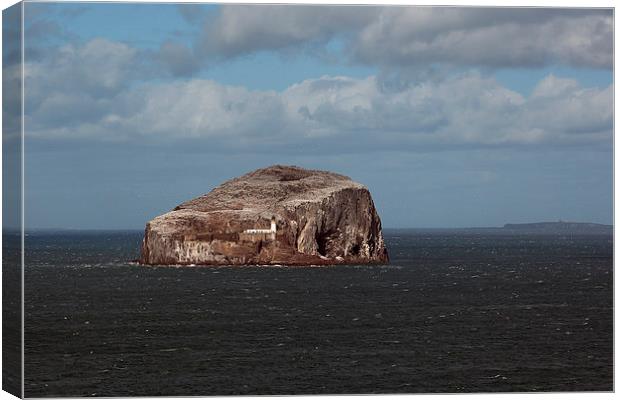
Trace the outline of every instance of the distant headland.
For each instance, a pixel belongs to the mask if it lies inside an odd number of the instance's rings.
[[[556,222],[513,223],[508,223],[500,227],[479,227],[457,228],[412,228],[386,229],[389,231],[416,231],[437,232],[441,231],[445,232],[466,233],[495,234],[531,234],[554,235],[613,235],[613,225],[584,222],[572,222],[558,221]]]
[[[292,166],[276,165],[254,171],[226,182],[204,195],[184,203],[147,223],[140,258],[141,264],[160,265],[225,265],[276,264],[299,265],[353,263],[384,263],[389,260],[381,228],[381,222],[368,189],[345,176],[326,171],[310,170]]]
[[[505,224],[501,229],[517,233],[519,232],[530,233],[566,234],[613,234],[613,225],[608,225],[593,223],[569,222],[559,221],[557,222],[540,222],[532,223],[510,224]]]

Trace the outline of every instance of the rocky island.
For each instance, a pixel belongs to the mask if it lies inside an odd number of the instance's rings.
[[[226,182],[204,195],[181,204],[169,212],[155,218],[147,223],[142,245],[140,263],[150,265],[241,265],[264,264],[309,265],[376,263],[388,263],[388,255],[381,229],[381,222],[368,189],[345,176],[329,172],[277,165],[255,171]]]

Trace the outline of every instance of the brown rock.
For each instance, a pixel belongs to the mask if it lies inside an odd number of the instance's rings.
[[[208,265],[286,264],[292,265],[355,263],[384,263],[389,260],[381,229],[381,222],[367,188],[345,176],[329,172],[303,169],[298,167],[277,165],[255,171],[223,183],[207,194],[186,202],[147,223],[141,253],[141,263],[156,265],[200,264]],[[276,232],[270,231],[271,219],[275,218]],[[257,232],[243,232],[251,229],[262,230]]]

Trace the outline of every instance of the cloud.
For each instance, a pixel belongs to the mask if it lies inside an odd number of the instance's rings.
[[[76,127],[96,121],[116,106],[120,98],[125,96],[136,80],[147,77],[148,69],[137,50],[123,43],[97,38],[82,44],[68,44],[49,51],[42,59],[30,59],[24,64],[26,121],[29,131],[35,132],[41,129],[73,131]],[[87,131],[81,134],[88,136]]]
[[[21,105],[22,105],[21,87],[22,81],[22,72],[20,63],[5,65],[2,72],[2,98],[3,136],[3,140],[9,139],[14,140],[19,139],[21,133],[22,113]]]
[[[191,25],[199,24],[204,22],[207,17],[208,13],[205,9],[204,4],[199,4],[183,3],[177,5],[177,9],[181,16],[185,21]]]
[[[362,62],[380,64],[411,65],[438,62],[461,65],[500,67],[537,67],[552,64],[611,68],[613,61],[612,41],[613,33],[612,16],[610,12],[592,12],[585,10],[478,9],[466,8],[414,8],[386,8],[379,17],[363,28],[353,45],[354,57]]]
[[[190,142],[211,150],[234,148],[246,151],[314,151],[323,152],[391,150],[419,150],[497,146],[557,146],[581,144],[610,146],[612,137],[613,105],[613,88],[583,88],[575,81],[550,75],[541,81],[530,96],[523,96],[502,86],[494,79],[474,73],[466,73],[400,86],[386,85],[379,77],[355,78],[343,76],[326,76],[302,81],[281,91],[253,90],[202,79],[174,81],[135,81],[139,54],[125,44],[98,39],[79,45],[64,46],[58,50],[60,56],[26,65],[26,123],[28,136],[34,140],[54,139],[61,140],[83,139],[158,144]]]
[[[65,92],[87,92],[102,95],[115,93],[129,85],[131,80],[143,76],[144,67],[137,50],[123,43],[100,38],[96,38],[83,44],[68,44],[55,49],[45,57],[41,63],[28,59],[25,65],[27,76],[31,77],[28,87],[28,92],[49,91],[60,88]]]
[[[153,59],[163,64],[167,71],[168,71],[174,76],[189,76],[200,70],[202,63],[191,48],[181,43],[172,41],[164,41],[161,45],[157,52],[152,55]]]
[[[225,58],[238,56],[262,50],[281,50],[287,48],[327,42],[334,36],[351,32],[369,23],[378,12],[379,8],[371,7],[330,6],[269,5],[253,6],[241,5],[223,5],[216,17],[207,21],[199,47],[204,54],[220,56]]]
[[[176,6],[189,28],[182,38],[172,35],[157,48],[137,50],[122,44],[101,39],[80,44],[80,40],[63,19],[57,20],[59,14],[84,12],[83,8],[69,8],[47,5],[33,8],[26,27],[28,61],[50,57],[59,43],[70,43],[65,49],[69,64],[74,65],[77,52],[86,52],[89,45],[102,55],[101,63],[106,64],[106,58],[117,60],[112,53],[126,49],[134,53],[126,55],[139,63],[143,74],[148,64],[151,73],[161,76],[190,77],[216,63],[261,52],[273,52],[287,55],[299,53],[318,58],[323,62],[377,66],[382,74],[396,71],[401,74],[426,73],[428,69],[457,69],[461,67],[504,68],[562,65],[611,69],[613,64],[613,15],[611,10],[543,8],[405,7],[289,5],[223,5],[211,10],[199,5],[186,4]]]
[[[186,82],[178,82],[156,85],[148,85],[127,94],[127,102],[138,103],[137,112],[127,117],[112,115],[110,121],[122,131],[138,134],[147,139],[162,139],[166,140],[187,139],[223,139],[233,141],[249,142],[269,139],[270,135],[281,132],[279,125],[284,115],[283,104],[275,92],[250,91],[242,87],[227,86],[208,80],[194,80]]]
[[[558,78],[553,75],[549,75],[536,86],[530,100],[531,105],[528,116],[537,122],[537,128],[547,131],[561,131],[568,136],[577,136],[581,134],[590,135],[600,135],[611,138],[611,131],[613,123],[613,85],[603,89],[591,88],[581,88],[575,80]]]
[[[424,64],[443,63],[458,65],[495,67],[537,67],[554,64],[603,68],[612,68],[613,22],[611,10],[565,9],[412,7],[312,6],[224,5],[216,17],[208,20],[197,52],[204,57],[230,58],[261,51],[289,51],[338,39],[345,42],[344,53],[353,61],[370,65],[407,67]]]

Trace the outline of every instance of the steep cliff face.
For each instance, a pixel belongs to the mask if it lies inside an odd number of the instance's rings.
[[[381,222],[367,188],[343,175],[288,166],[273,166],[252,172],[224,183],[207,194],[181,204],[173,210],[148,222],[142,246],[141,263],[163,265],[192,264],[220,265],[279,264],[297,265],[351,263],[384,263],[389,260],[381,229]],[[276,221],[276,234],[268,232],[274,217]],[[247,229],[259,229],[264,231],[244,233]]]

